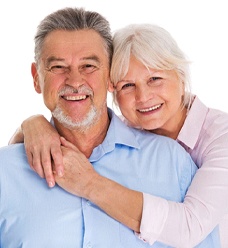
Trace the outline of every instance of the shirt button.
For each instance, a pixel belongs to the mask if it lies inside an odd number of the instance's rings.
[[[92,246],[90,242],[88,242],[86,247],[88,248],[92,248]]]
[[[91,206],[91,202],[89,201],[87,201],[87,205],[90,206]]]

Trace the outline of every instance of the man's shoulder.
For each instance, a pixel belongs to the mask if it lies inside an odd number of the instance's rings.
[[[135,135],[135,136],[139,143],[140,143],[143,145],[146,143],[153,145],[164,145],[165,147],[169,147],[172,146],[182,149],[180,150],[184,149],[179,145],[177,141],[168,137],[161,135],[155,134],[148,131],[132,128],[132,130]]]
[[[148,131],[132,127],[129,126],[117,117],[114,117],[113,120],[115,120],[115,124],[117,127],[116,130],[117,135],[122,142],[122,144],[127,144],[130,146],[140,149],[142,154],[146,156],[146,154],[151,156],[156,150],[156,156],[164,156],[165,152],[167,157],[170,156],[172,157],[176,156],[180,158],[181,157],[188,157],[190,156],[179,143],[175,140],[168,137],[152,133]],[[127,140],[129,142],[124,142],[124,140],[126,141]],[[117,126],[116,123],[118,124]]]
[[[0,167],[2,168],[6,166],[12,165],[14,164],[27,163],[27,157],[25,151],[24,144],[16,144],[12,145],[6,146],[0,148]]]
[[[8,154],[19,154],[21,155],[25,153],[24,144],[22,143],[18,144],[13,144],[6,146],[1,147],[0,150],[0,156],[6,156]]]
[[[153,153],[156,158],[161,157],[165,159],[165,158],[171,161],[178,161],[181,163],[180,161],[190,161],[188,162],[194,164],[188,152],[175,140],[168,137],[156,134],[150,133],[147,131],[140,130],[134,129],[134,131],[135,137],[137,141],[142,152],[151,156],[152,156]]]

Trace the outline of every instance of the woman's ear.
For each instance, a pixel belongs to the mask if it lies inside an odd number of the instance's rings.
[[[41,88],[39,82],[39,78],[38,76],[36,63],[32,63],[31,68],[31,72],[33,79],[34,87],[36,91],[36,92],[40,94],[41,92]]]
[[[182,92],[183,97],[185,94],[185,85],[184,81],[181,82]]]
[[[110,93],[114,92],[114,86],[110,79],[108,81],[108,90]]]

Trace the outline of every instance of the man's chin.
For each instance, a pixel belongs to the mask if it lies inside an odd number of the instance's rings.
[[[96,122],[99,118],[99,117],[95,108],[94,107],[92,108],[91,109],[84,118],[75,118],[75,119],[69,116],[65,115],[61,109],[57,107],[52,113],[52,116],[61,124],[66,128],[72,130],[80,129],[81,130],[86,130],[92,127]]]

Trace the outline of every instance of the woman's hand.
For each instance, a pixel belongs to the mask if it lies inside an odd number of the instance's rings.
[[[34,171],[38,173],[40,177],[45,178],[50,188],[56,184],[53,173],[54,170],[60,177],[63,175],[63,159],[62,155],[60,137],[58,133],[54,127],[46,120],[44,116],[40,115],[36,115],[27,119],[22,123],[21,128],[18,128],[16,132],[10,141],[10,144],[21,142],[25,141],[24,142],[26,152],[30,166]]]
[[[13,135],[10,139],[8,143],[9,145],[11,144],[22,143],[24,142],[24,138],[23,133],[21,127],[17,128],[17,129]]]
[[[126,188],[119,184],[97,173],[85,155],[78,150],[73,144],[67,141],[62,136],[60,139],[62,144],[61,148],[63,153],[64,173],[62,177],[55,176],[56,183],[61,187],[70,193],[77,196],[82,197],[94,203],[102,209],[113,218],[119,221],[133,230],[139,233],[140,229],[140,224],[142,216],[143,202],[143,193]]]
[[[66,140],[61,136],[62,150],[64,167],[64,175],[60,178],[57,174],[55,178],[57,184],[63,188],[67,191],[75,195],[88,199],[90,191],[93,187],[93,183],[99,178],[99,174],[95,171],[92,165],[83,153],[80,152],[76,146]]]

